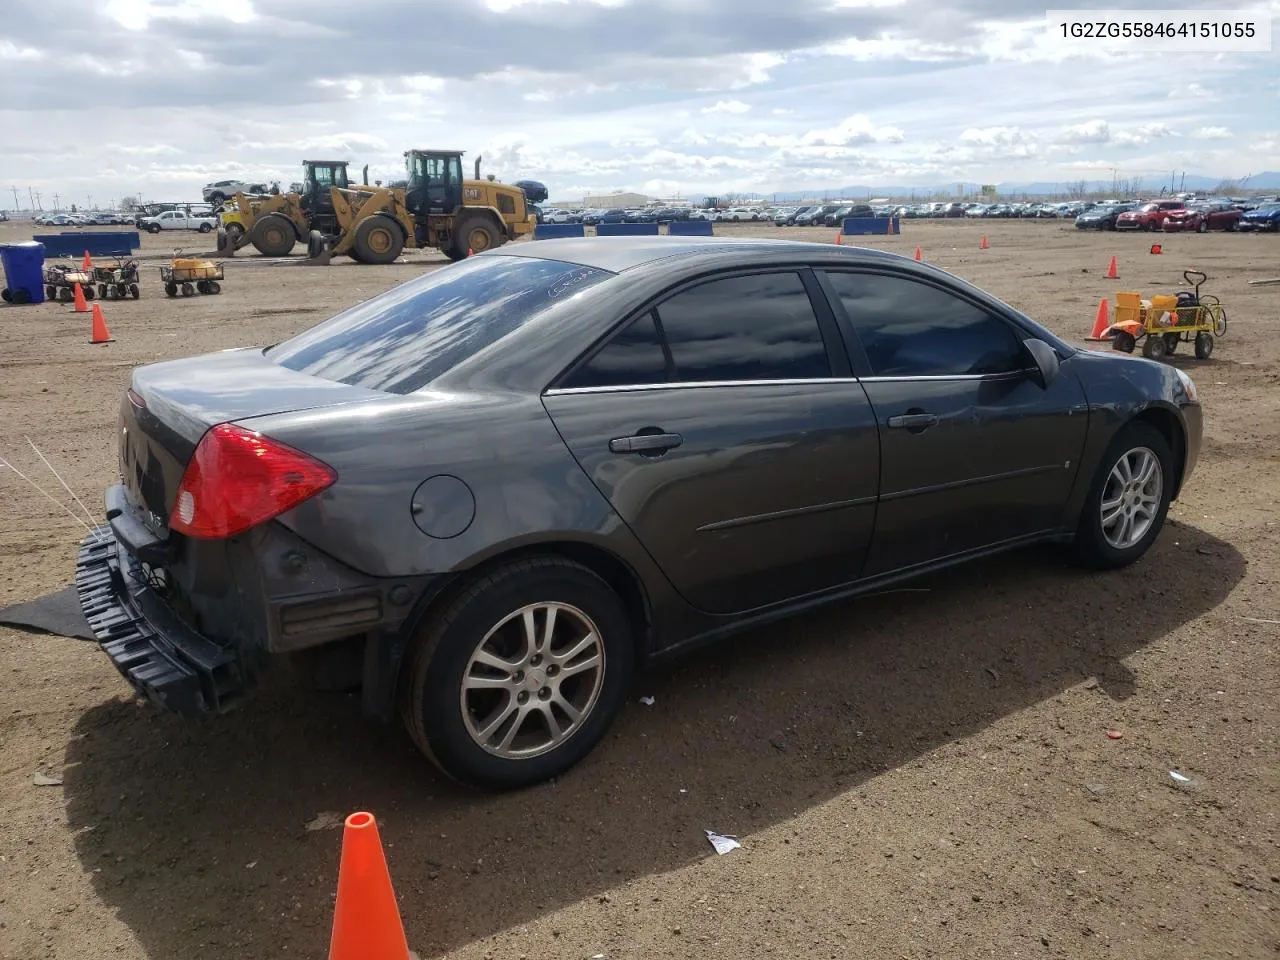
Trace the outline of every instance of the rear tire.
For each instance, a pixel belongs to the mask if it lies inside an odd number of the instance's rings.
[[[291,252],[297,240],[297,236],[293,223],[285,217],[277,214],[268,214],[255,223],[250,235],[251,243],[263,256],[274,257],[285,256]]]
[[[211,232],[213,228],[209,223],[203,223],[198,227],[199,232],[203,234]]]
[[[169,282],[164,285],[164,290],[167,296],[172,297],[176,297],[178,292],[178,287],[176,283]]]
[[[130,283],[128,286],[129,293],[132,299],[139,299],[140,295],[140,289],[137,283]]]
[[[634,662],[634,644],[628,616],[617,594],[593,571],[561,558],[545,557],[520,561],[497,569],[475,582],[426,623],[408,655],[401,694],[401,719],[418,748],[447,775],[465,783],[497,789],[522,788],[559,775],[583,759],[602,738],[622,705]],[[557,604],[553,641],[543,647],[548,607]],[[535,646],[526,643],[525,623],[533,622]],[[563,736],[558,743],[550,736],[552,720]],[[564,657],[579,644],[586,644],[579,654]],[[486,733],[483,728],[497,719],[499,724]],[[485,663],[477,659],[482,650],[490,657]]]
[[[1113,348],[1120,351],[1128,353],[1132,353],[1136,346],[1136,340],[1134,336],[1126,331],[1120,331],[1115,334],[1113,342]]]
[[[455,260],[465,258],[471,252],[478,254],[501,245],[504,240],[490,218],[482,214],[462,215],[453,233],[454,241],[453,252]]]
[[[1162,433],[1147,422],[1134,421],[1121,428],[1103,455],[1082,509],[1074,543],[1076,559],[1087,567],[1102,570],[1118,569],[1136,561],[1148,550],[1159,534],[1166,517],[1173,490],[1173,455]],[[1122,461],[1134,466],[1152,460],[1156,477],[1135,488],[1127,488]],[[1120,535],[1126,514],[1147,525],[1138,536],[1127,539]],[[1120,513],[1119,519],[1112,519],[1117,509]]]
[[[1142,354],[1146,359],[1159,360],[1165,356],[1166,351],[1163,336],[1148,334],[1143,341]]]
[[[195,290],[192,284],[188,282],[186,282],[181,285],[181,293],[183,297],[189,297],[194,296]]]
[[[1206,331],[1202,331],[1196,334],[1194,344],[1195,356],[1201,360],[1206,360],[1210,358],[1212,354],[1214,346],[1214,339],[1213,335]]]
[[[398,258],[404,247],[404,236],[399,224],[389,217],[381,215],[374,215],[362,221],[357,225],[352,247],[353,257],[363,264],[385,265],[392,263]]]

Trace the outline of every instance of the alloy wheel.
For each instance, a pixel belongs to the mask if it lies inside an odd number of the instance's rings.
[[[487,633],[473,651],[461,681],[460,704],[466,730],[474,742],[486,752],[505,759],[528,759],[560,747],[582,727],[600,696],[605,670],[605,650],[598,627],[582,610],[565,603],[547,602],[527,605],[507,615]]]
[[[1138,447],[1128,451],[1120,457],[1109,474],[1101,499],[1100,518],[1103,535],[1109,545],[1118,550],[1128,550],[1142,540],[1155,522],[1159,512],[1163,489],[1163,476],[1161,464],[1155,453],[1147,447]]]

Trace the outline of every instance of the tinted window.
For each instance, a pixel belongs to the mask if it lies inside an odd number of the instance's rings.
[[[677,294],[659,305],[656,311],[674,364],[673,379],[679,382],[819,378],[831,376],[829,361],[814,311],[798,273],[772,273],[711,281]]]
[[[663,348],[652,313],[646,313],[630,323],[617,333],[583,365],[568,376],[559,386],[567,388],[621,386],[659,383],[668,380],[667,364]]]
[[[917,281],[881,275],[832,273],[829,280],[854,324],[875,376],[935,376],[991,374],[1019,370],[1028,365],[1019,340],[1009,324],[950,293]]]
[[[267,357],[290,369],[352,385],[401,394],[420,389],[452,367],[518,329],[555,304],[612,275],[608,272],[564,262],[509,256],[487,256],[468,259],[440,269],[358,305],[267,351]]]

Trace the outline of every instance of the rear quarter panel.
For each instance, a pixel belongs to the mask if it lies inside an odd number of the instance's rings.
[[[404,577],[459,572],[483,562],[500,552],[552,541],[573,541],[601,547],[631,567],[650,590],[661,588],[666,580],[567,450],[538,397],[507,393],[427,393],[313,411],[259,417],[241,423],[318,457],[335,468],[340,479],[325,492],[279,518],[281,522],[310,543],[363,573],[380,577]],[[425,480],[442,476],[458,479],[439,484],[450,503],[425,503],[426,514],[413,515],[414,497]],[[428,536],[418,522],[430,528],[439,516],[464,517],[473,508],[473,520],[454,536]]]

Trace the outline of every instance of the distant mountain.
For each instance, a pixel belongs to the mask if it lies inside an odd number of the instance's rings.
[[[824,196],[849,199],[878,197],[895,198],[977,194],[982,189],[978,183],[952,182],[945,184],[917,186],[897,185],[855,185],[821,190],[781,191],[774,193],[734,195],[740,199],[793,201]],[[1212,190],[1225,181],[1236,183],[1243,192],[1280,191],[1280,172],[1269,171],[1250,176],[1248,180],[1196,175],[1179,175],[1174,192]],[[1066,194],[1069,181],[997,183],[997,194],[1005,196],[1044,196]],[[1129,183],[1140,178],[1142,194],[1159,192],[1160,188],[1168,186],[1169,181],[1150,176],[1138,178],[1128,176]],[[1109,179],[1085,182],[1086,193],[1110,192],[1114,183]],[[690,198],[698,201],[706,198]]]

